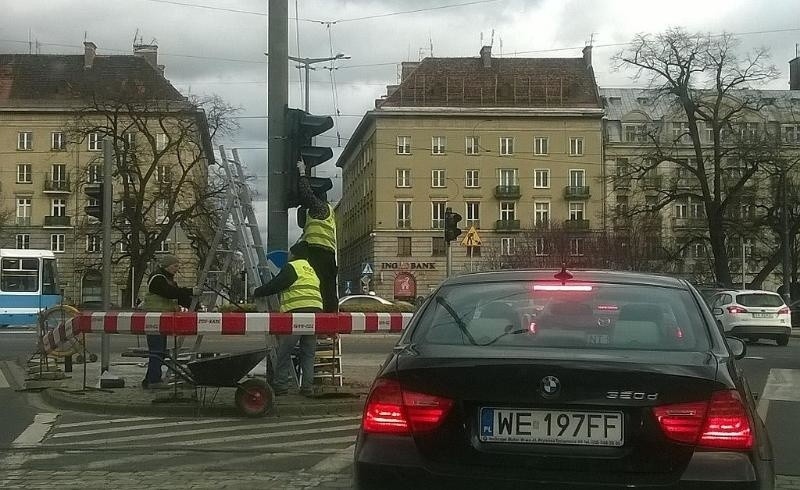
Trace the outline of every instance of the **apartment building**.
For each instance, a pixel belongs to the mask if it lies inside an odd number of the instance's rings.
[[[591,47],[586,47],[581,58],[492,58],[491,47],[484,46],[479,57],[453,58],[426,58],[417,63],[403,63],[401,80],[365,114],[337,162],[343,174],[343,196],[336,209],[339,241],[340,284],[342,293],[368,289],[388,298],[407,299],[426,294],[445,278],[447,244],[442,237],[446,207],[462,215],[461,229],[476,228],[483,246],[469,248],[452,241],[453,270],[457,273],[480,269],[487,256],[512,256],[522,240],[530,240],[534,231],[558,226],[569,234],[572,252],[578,257],[586,234],[606,228],[605,184],[603,173],[602,122],[603,110],[591,64]],[[547,240],[535,238],[537,253],[548,254]]]
[[[142,95],[143,100],[154,99],[178,106],[187,101],[163,75],[163,66],[157,63],[157,46],[135,45],[133,55],[100,56],[92,42],[86,42],[84,55],[0,54],[0,208],[5,219],[0,224],[0,248],[47,249],[57,252],[60,282],[67,302],[78,304],[98,302],[101,297],[102,230],[96,220],[86,215],[85,205],[99,203],[88,201],[83,187],[102,181],[103,129],[106,124],[102,115],[93,120],[91,101],[98,87],[111,91],[133,89]],[[125,240],[119,236],[125,231],[118,228],[115,232],[112,303],[126,304],[138,295],[127,282],[130,264],[126,257]],[[159,252],[178,254],[184,262],[181,282],[191,284],[195,277],[197,258],[181,228],[177,225],[160,247]],[[77,137],[75,132],[78,113],[87,121],[95,121],[99,130]],[[127,148],[134,148],[137,134],[134,128],[125,133]],[[169,184],[166,159],[157,180],[162,185]],[[115,175],[115,191],[122,192],[121,175]],[[115,219],[122,211],[122,202],[115,202]],[[170,135],[158,134],[157,139],[166,145]],[[165,217],[153,216],[156,221]]]

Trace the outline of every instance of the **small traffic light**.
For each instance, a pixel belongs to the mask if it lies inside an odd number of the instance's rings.
[[[303,161],[306,168],[306,176],[309,176],[311,188],[318,195],[322,195],[333,187],[332,181],[328,178],[310,177],[310,169],[317,166],[333,157],[332,148],[321,146],[312,146],[312,138],[332,128],[334,124],[331,116],[316,116],[298,109],[288,109],[287,117],[289,141],[288,159],[286,163],[287,207],[295,207],[300,205],[298,193],[297,181],[300,177],[296,162]]]
[[[103,181],[97,181],[95,182],[87,183],[84,188],[84,192],[87,197],[88,201],[87,205],[85,207],[85,211],[87,215],[95,218],[101,223],[103,219],[103,193],[104,195]]]
[[[445,220],[444,237],[446,242],[454,241],[463,232],[458,226],[458,224],[462,219],[461,215],[453,212],[451,208],[447,207],[445,211]]]

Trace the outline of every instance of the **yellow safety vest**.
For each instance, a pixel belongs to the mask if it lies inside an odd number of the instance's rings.
[[[287,312],[302,308],[317,308],[322,309],[322,299],[320,291],[320,282],[318,277],[309,263],[303,259],[296,259],[287,264],[293,268],[297,276],[297,280],[287,289],[280,293],[280,312]]]
[[[316,219],[310,216],[307,211],[306,222],[300,241],[304,241],[311,245],[320,246],[336,252],[336,232],[335,215],[333,207],[329,204],[327,204],[329,211],[329,216],[323,220]]]

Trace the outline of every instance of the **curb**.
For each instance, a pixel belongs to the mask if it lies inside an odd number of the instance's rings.
[[[227,417],[241,418],[244,416],[232,405],[201,406],[189,398],[185,402],[163,403],[115,404],[83,399],[81,394],[68,392],[59,388],[47,388],[40,393],[44,402],[56,408],[103,414],[126,415]],[[281,403],[281,398],[277,398],[277,404],[267,413],[266,417],[281,417],[315,415],[352,415],[362,412],[365,401],[364,395],[357,395],[359,397],[345,400],[330,400],[322,403],[319,398],[293,400]]]

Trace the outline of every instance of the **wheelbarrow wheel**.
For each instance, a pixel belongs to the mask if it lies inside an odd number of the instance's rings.
[[[260,379],[252,378],[245,381],[238,386],[235,396],[235,402],[238,409],[247,417],[261,417],[265,415],[273,405],[274,395],[271,389],[266,382]]]

